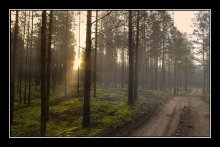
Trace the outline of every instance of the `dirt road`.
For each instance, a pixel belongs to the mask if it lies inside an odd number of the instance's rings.
[[[205,136],[209,136],[210,133],[209,128],[209,117],[210,119],[209,112],[209,106],[205,103],[198,97],[197,96],[201,93],[201,89],[193,89],[191,92],[186,95],[182,96],[174,97],[166,104],[161,109],[158,113],[151,118],[143,125],[136,129],[131,135],[132,136],[184,136],[188,137],[189,136],[198,136],[196,137]]]

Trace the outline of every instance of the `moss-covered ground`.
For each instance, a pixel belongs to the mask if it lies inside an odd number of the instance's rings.
[[[51,102],[54,99],[60,99],[59,102],[50,106],[49,120],[47,123],[47,130],[46,136],[95,136],[101,132],[107,127],[112,124],[116,123],[133,115],[141,108],[141,104],[137,104],[135,108],[130,108],[127,104],[127,94],[126,89],[97,89],[97,98],[91,97],[91,127],[87,128],[83,128],[82,125],[83,101],[83,97],[77,98],[73,96],[63,101],[62,92],[51,93]],[[39,91],[35,91],[34,88],[31,93],[31,106],[28,106],[22,102],[20,104],[18,95],[16,95],[15,104],[14,118],[14,122],[11,129],[11,136],[40,136],[40,97]]]

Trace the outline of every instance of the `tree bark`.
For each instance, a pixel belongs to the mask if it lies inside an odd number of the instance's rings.
[[[66,89],[67,85],[67,49],[68,45],[67,47],[67,42],[68,36],[67,38],[68,33],[67,35],[68,29],[68,10],[66,13],[66,22],[65,37],[65,58],[64,71],[65,69],[64,74],[64,95],[66,98],[67,91],[67,87]]]
[[[185,62],[185,74],[184,78],[186,79],[184,79],[185,83],[185,87],[184,85],[185,89],[186,91],[188,89],[187,85],[188,87],[188,77],[187,76],[188,72],[188,68],[187,59]]]
[[[91,23],[91,19],[92,11],[90,10],[88,11],[87,12],[87,26],[86,39],[86,43],[85,60],[85,73],[84,90],[84,98],[83,115],[83,122],[82,126],[85,127],[89,127],[91,122],[90,113],[90,96],[91,78],[91,28],[92,24]]]
[[[47,11],[43,10],[42,15],[42,19],[41,36],[41,119],[40,132],[41,136],[45,136],[46,134],[46,24],[47,20],[46,16],[46,12]]]
[[[137,97],[138,93],[137,95],[138,83],[138,64],[139,66],[138,60],[139,62],[138,56],[138,52],[139,48],[138,50],[139,40],[139,10],[137,13],[137,26],[136,41],[136,45],[135,60],[135,70],[134,85],[134,99],[136,102],[137,99]]]
[[[31,70],[32,62],[32,47],[33,33],[33,10],[32,12],[32,16],[31,20],[32,18],[31,29],[31,37],[30,41],[31,39],[30,46],[30,55],[29,62],[30,60],[29,67],[29,88],[28,92],[29,90],[28,97],[28,106],[30,106],[31,100],[30,102],[31,96],[30,97],[31,93],[31,89],[32,83],[31,85],[32,79],[32,70],[31,72],[32,68]]]
[[[77,97],[79,97],[80,93],[80,65],[78,65],[78,75],[77,79],[78,77],[77,88]],[[78,54],[78,61],[80,58],[80,11],[79,13],[79,41]]]
[[[97,19],[98,21],[98,11],[96,11],[96,21],[95,36],[95,47],[94,62],[94,80],[93,85],[94,83],[93,89],[94,87],[94,98],[96,98],[96,64],[97,60],[96,62],[97,58],[97,35],[98,23]]]
[[[121,58],[121,88],[124,88],[125,86],[125,38],[124,40],[122,49]],[[124,33],[126,32],[125,27],[125,25],[123,29]]]
[[[17,46],[18,30],[18,11],[16,11],[16,19],[15,24],[14,45],[13,45],[14,47],[12,51],[11,66],[11,74],[10,89],[11,89],[10,92],[11,99],[10,100],[10,125],[12,125],[13,121],[14,104],[14,100],[15,86],[15,68],[16,70],[15,64],[17,52]]]
[[[133,81],[134,77],[133,79],[133,47],[132,34],[133,36],[132,31],[132,11],[129,11],[129,19],[128,17],[129,21],[128,24],[129,30],[128,34],[129,52],[129,76],[128,91],[128,104],[130,105],[134,105],[134,97],[133,92],[134,88]]]
[[[203,37],[203,38],[202,42],[203,40],[202,45],[202,54],[203,58],[202,56],[203,64],[203,94],[204,96],[206,92],[205,89],[206,91],[205,79],[206,75],[205,70],[205,60],[204,62],[205,58],[204,56],[205,54],[204,40],[205,37],[203,36],[205,35],[204,32],[204,27],[203,30],[203,35],[202,33]]]
[[[48,48],[47,67],[47,86],[46,99],[47,97],[46,102],[46,119],[49,120],[49,107],[50,91],[50,84],[51,68],[51,45],[52,35],[52,31],[53,15],[53,11],[50,11],[49,18],[50,19],[49,24],[49,28],[48,41],[48,45],[47,50]]]
[[[165,88],[165,32],[164,19],[164,15],[165,11],[162,12],[163,26],[163,31],[162,46],[162,89],[164,92]]]
[[[20,83],[19,88],[19,101],[21,104],[22,100],[22,90],[21,89],[22,85],[23,81],[22,83],[23,79],[22,81],[23,77],[23,55],[22,51],[24,51],[25,45],[25,40],[26,26],[26,12],[23,13],[25,13],[24,16],[25,14],[24,18],[25,16],[24,20],[24,24],[23,37],[23,41],[22,45],[23,45],[21,50],[20,53],[20,81],[19,85]]]
[[[174,95],[177,94],[176,87],[177,86],[176,83],[177,79],[176,74],[177,73],[176,70],[176,64],[177,64],[175,59],[174,64],[174,82],[173,80],[174,84]]]
[[[29,49],[29,44],[30,38],[29,34],[30,22],[30,12],[29,10],[28,17],[28,21],[27,32],[28,30],[27,35],[27,46],[26,53],[25,68],[25,85],[24,89],[25,87],[24,92],[24,104],[26,104],[26,102],[27,96],[26,98],[27,90],[27,85],[28,75],[30,71],[28,71],[28,63]]]

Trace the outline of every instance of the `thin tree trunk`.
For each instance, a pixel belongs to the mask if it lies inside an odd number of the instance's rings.
[[[48,122],[49,118],[49,107],[50,91],[50,84],[51,68],[51,45],[52,35],[52,31],[53,15],[53,11],[50,11],[49,18],[50,19],[49,23],[49,27],[48,42],[48,48],[47,46],[48,51],[47,66],[47,86],[46,99],[47,97],[46,102],[46,118]]]
[[[38,66],[40,60],[39,57],[39,49],[37,46],[36,57],[36,64],[35,62],[36,66],[35,64],[36,71],[35,76],[35,91],[38,91],[38,88],[37,88],[39,85],[38,86],[39,82],[39,74],[37,73],[41,70],[40,69],[39,70],[40,66]]]
[[[22,80],[23,74],[22,76],[23,62],[23,56],[21,52],[20,56],[21,60],[20,58],[20,70],[19,75],[20,73],[19,78],[20,78],[19,89],[19,103],[22,103],[22,89],[21,91],[22,87],[21,89],[22,85]]]
[[[21,104],[22,100],[22,85],[23,81],[22,83],[23,79],[22,81],[23,76],[22,72],[23,74],[23,54],[21,50],[20,55],[21,60],[20,69],[20,81],[19,90],[20,88],[19,93],[19,101]],[[26,26],[26,11],[24,15],[25,15],[24,18],[25,16],[24,21],[24,25],[23,40],[23,45],[22,49],[24,52],[25,46],[25,40]]]
[[[57,76],[56,72],[57,74],[57,65],[56,54],[55,45],[56,41],[54,36],[54,44],[53,57],[53,89],[52,87],[53,91],[54,94],[56,82]],[[57,26],[53,27],[56,28],[56,27]]]
[[[97,58],[97,36],[98,22],[98,11],[96,11],[96,21],[95,36],[95,47],[94,62],[94,80],[93,85],[94,83],[93,89],[94,87],[94,98],[96,98],[96,64],[97,60],[96,62]]]
[[[138,56],[138,52],[139,48],[138,50],[139,40],[139,11],[137,11],[137,26],[136,41],[136,55],[135,66],[135,70],[134,85],[134,98],[136,102],[137,98],[137,94],[138,95],[137,93],[138,85],[138,68],[139,62],[138,64],[139,61]]]
[[[45,136],[46,134],[46,98],[47,100],[46,95],[46,24],[47,20],[46,16],[46,12],[47,11],[43,10],[42,15],[42,19],[41,36],[41,119],[40,132],[41,136]]]
[[[154,89],[157,90],[158,88],[158,52],[159,44],[158,46],[159,42],[159,32],[158,32],[160,28],[159,26],[159,22],[157,21],[156,21],[153,26],[153,35],[154,33],[153,37],[154,57],[154,76],[153,74],[154,78]]]
[[[77,79],[78,77],[77,88],[77,97],[79,97],[80,91],[80,65],[78,65],[78,74]],[[80,58],[80,11],[79,13],[79,41],[78,54],[78,61]]]
[[[17,69],[17,73],[18,71],[17,76],[18,76],[17,79],[17,92],[19,95],[19,91],[20,79],[20,69]],[[21,63],[20,59],[21,55],[19,53],[18,56],[19,54],[18,59],[18,65],[17,66],[19,67]]]
[[[29,34],[30,22],[30,12],[29,10],[28,17],[28,24],[27,31],[28,29],[27,36],[27,44],[26,55],[25,70],[25,85],[24,89],[25,87],[24,96],[24,104],[26,104],[26,102],[27,96],[26,98],[27,90],[27,85],[28,75],[30,71],[28,71],[28,63],[29,49],[29,44],[30,38]]]
[[[146,67],[144,63],[145,63],[146,46],[145,39],[146,39],[145,34],[145,16],[142,23],[143,27],[142,25],[142,51],[140,55],[141,55],[141,60],[140,67],[142,67],[138,70],[141,72],[141,84],[142,86],[140,87],[144,88],[146,84],[146,79],[147,69],[145,69]],[[143,11],[143,15],[144,17],[144,13]]]
[[[10,125],[12,125],[13,121],[14,104],[14,100],[15,86],[15,68],[16,70],[15,64],[17,52],[17,46],[18,30],[18,11],[16,11],[16,15],[15,28],[14,41],[14,45],[13,45],[14,47],[12,51],[11,66],[11,74],[10,89],[10,97],[11,95],[10,102]]]
[[[85,127],[89,127],[91,122],[90,113],[90,96],[91,78],[91,28],[92,24],[91,23],[91,19],[92,11],[90,10],[88,11],[87,12],[87,26],[86,39],[86,43],[85,60],[85,74],[84,91],[84,98],[83,115],[83,122],[82,126]]]
[[[173,80],[174,84],[174,95],[177,94],[176,87],[176,80],[177,82],[176,78],[177,80],[176,75],[176,64],[177,64],[175,59],[174,64],[174,82]]]
[[[170,90],[171,87],[171,83],[170,85],[171,81],[170,74],[171,76],[170,67],[170,59],[167,60],[169,60],[168,63],[168,69],[167,82],[168,85],[167,85]]]
[[[66,22],[65,37],[65,58],[64,71],[65,69],[64,74],[64,95],[66,98],[67,90],[67,37],[68,39],[67,35],[68,29],[67,31],[68,27],[68,10],[66,13]]]
[[[122,57],[121,70],[121,88],[124,88],[125,86],[125,82],[124,78],[125,72],[125,64],[124,66],[125,62],[124,59],[125,61],[124,56],[124,52],[125,48],[122,48]]]
[[[155,88],[154,86],[155,90],[158,90],[158,49],[156,49],[156,53],[155,66],[155,82],[154,80],[155,84],[154,82],[155,86]]]
[[[185,77],[184,75],[185,79],[184,82],[185,80],[185,87],[184,85],[185,89],[186,90],[187,90],[188,80],[187,82],[188,78],[187,75],[188,71],[187,67],[188,69],[187,64],[187,60],[185,63]]]
[[[130,105],[134,105],[134,100],[133,89],[134,91],[133,85],[134,87],[133,82],[134,82],[133,79],[134,79],[133,76],[133,45],[132,41],[133,43],[132,38],[132,11],[129,11],[129,21],[128,25],[129,29],[128,37],[129,49],[129,76],[128,91],[128,104]]]
[[[204,56],[205,52],[204,41],[204,28],[203,31],[203,40],[202,45],[203,51],[202,52],[203,56],[202,54],[203,58],[202,57],[203,61],[203,95],[205,95],[205,91],[206,87],[205,82],[205,75],[206,77],[205,73],[206,75],[205,70],[205,61],[203,60],[205,60]]]
[[[163,38],[162,43],[162,89],[164,92],[165,88],[165,32],[164,19],[164,15],[165,11],[162,12],[163,26],[163,36],[162,40]]]
[[[176,94],[180,93],[179,92],[179,78],[178,74],[179,70],[178,72],[179,68],[178,70],[179,66],[177,63],[176,70]]]
[[[31,35],[30,50],[30,55],[29,62],[30,60],[29,67],[29,86],[28,101],[28,106],[30,106],[30,102],[32,101],[30,101],[31,97],[30,98],[31,91],[31,87],[32,83],[31,85],[32,79],[32,68],[31,70],[32,62],[31,64],[32,58],[32,47],[33,33],[33,10],[32,13],[32,18],[31,31]]]

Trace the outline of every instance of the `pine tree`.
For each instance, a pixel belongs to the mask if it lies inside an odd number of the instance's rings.
[[[51,47],[52,35],[52,31],[53,15],[53,11],[50,11],[49,18],[50,19],[49,24],[49,28],[48,41],[48,45],[47,49],[48,49],[47,57],[48,55],[47,60],[47,87],[46,98],[47,96],[46,105],[46,117],[48,121],[49,117],[49,107],[50,91],[50,85],[51,69]]]
[[[133,50],[132,35],[133,37],[132,28],[132,11],[129,11],[128,26],[129,30],[128,36],[129,50],[129,76],[128,91],[128,104],[130,105],[134,105],[134,96],[133,92],[134,88],[133,85],[134,87],[133,82],[134,82],[133,67],[134,62],[133,57],[134,52]]]
[[[46,73],[46,23],[47,21],[46,12],[44,9],[42,12],[42,18],[41,35],[41,119],[40,132],[41,136],[45,136],[46,134],[46,109],[47,111],[46,104]]]
[[[134,99],[137,100],[137,95],[138,83],[139,85],[138,80],[138,70],[139,62],[138,63],[139,59],[138,53],[139,54],[138,52],[139,48],[138,50],[139,40],[139,10],[137,13],[137,26],[136,41],[136,45],[135,60],[135,70],[134,85]]]
[[[17,10],[16,12],[16,18],[15,22],[14,41],[13,47],[14,47],[11,53],[12,56],[11,61],[11,69],[10,67],[11,73],[10,89],[10,122],[11,126],[13,122],[14,104],[14,100],[15,88],[15,68],[16,70],[15,64],[17,52],[17,47],[18,31],[19,28],[18,24],[19,23],[18,20],[19,15]]]
[[[97,61],[97,39],[98,35],[97,37],[98,22],[98,11],[96,11],[96,20],[95,35],[95,47],[94,62],[94,80],[93,84],[95,85],[93,85],[94,91],[94,98],[96,98],[96,69],[97,63],[96,65]]]
[[[88,10],[90,11],[87,11],[87,26],[86,39],[86,43],[85,60],[85,74],[84,91],[84,97],[83,114],[83,122],[82,126],[85,127],[89,127],[91,122],[90,113],[90,95],[91,77],[91,28],[92,24],[91,23],[91,19],[92,11]]]

